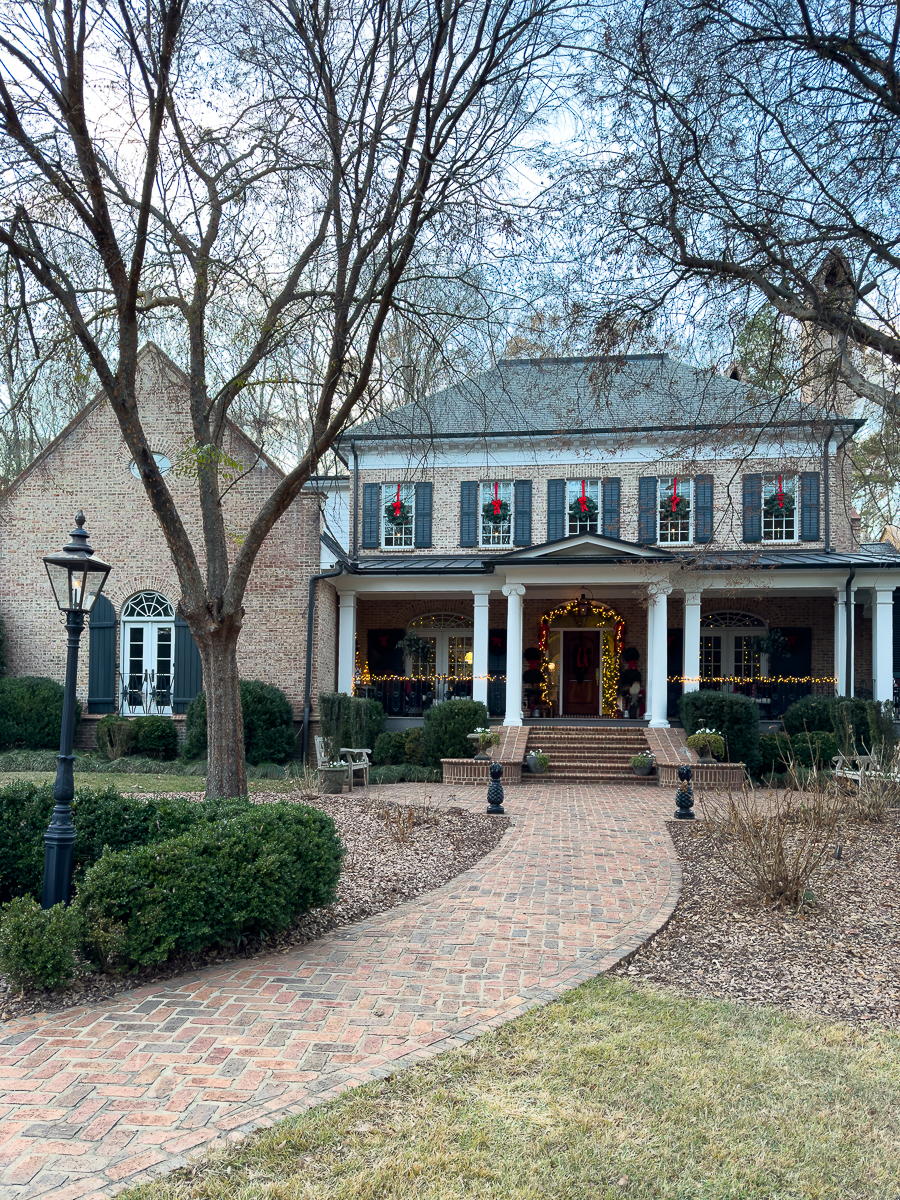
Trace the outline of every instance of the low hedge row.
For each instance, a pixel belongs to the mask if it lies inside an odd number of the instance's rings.
[[[0,968],[16,981],[60,987],[67,970],[74,971],[75,953],[98,965],[130,966],[163,962],[170,954],[192,951],[250,934],[279,931],[306,910],[333,902],[344,851],[331,819],[320,811],[287,801],[258,806],[246,799],[195,802],[186,798],[139,797],[89,789],[76,792],[75,900],[64,919],[41,914],[37,903],[43,868],[43,837],[53,805],[52,787],[21,782],[0,790],[0,895],[5,901],[0,929]]]
[[[782,774],[788,767],[797,765],[808,768],[831,769],[834,756],[838,754],[838,744],[835,735],[822,730],[808,733],[800,733],[789,736],[785,733],[761,735],[760,739],[761,771],[765,776],[773,772]]]
[[[0,679],[0,748],[51,749],[59,746],[64,690],[62,685],[52,679],[40,677],[8,677]],[[81,715],[81,704],[76,705],[76,729]]]
[[[163,759],[174,759],[178,751],[178,741],[176,725],[172,718],[154,714],[131,718],[108,714],[98,722],[96,734],[98,748],[112,761],[135,753],[145,756],[153,756]]]
[[[256,680],[241,680],[239,686],[243,721],[246,759],[253,766],[272,761],[284,761],[293,755],[296,742],[293,724],[293,710],[284,692],[272,685]],[[207,752],[207,705],[205,692],[200,692],[188,706],[185,723],[185,754],[189,759],[204,756]]]

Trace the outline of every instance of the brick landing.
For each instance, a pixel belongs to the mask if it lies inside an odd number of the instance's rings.
[[[10,1022],[0,1030],[0,1194],[4,1200],[100,1198],[183,1163],[190,1153],[324,1101],[355,1085],[465,1042],[602,972],[642,943],[668,919],[679,893],[680,868],[662,822],[671,814],[671,798],[660,790],[591,785],[508,787],[505,806],[514,823],[499,847],[472,869],[425,896],[292,952],[218,967],[135,991],[102,1006]],[[457,792],[454,803],[482,810],[486,800],[473,788]],[[377,790],[394,799],[420,798],[422,789],[408,785]],[[446,800],[453,788],[430,784],[429,795]]]

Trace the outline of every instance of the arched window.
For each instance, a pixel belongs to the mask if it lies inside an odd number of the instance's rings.
[[[767,623],[756,615],[735,611],[724,610],[701,616],[700,675],[702,679],[748,679],[760,676],[763,672],[763,660],[757,648],[757,639],[767,632]]]
[[[123,607],[120,661],[122,712],[152,712],[167,714],[172,712],[172,690],[175,644],[175,607],[166,597],[155,591],[142,591],[129,599]]]

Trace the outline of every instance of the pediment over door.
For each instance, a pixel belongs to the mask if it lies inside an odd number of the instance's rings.
[[[504,562],[568,560],[582,558],[605,558],[647,560],[669,560],[671,556],[669,552],[654,547],[637,544],[600,534],[585,533],[572,535],[550,542],[513,551],[508,554],[500,556]]]

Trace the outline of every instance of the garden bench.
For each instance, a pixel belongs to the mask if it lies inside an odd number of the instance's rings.
[[[363,780],[363,786],[367,788],[369,783],[370,756],[372,752],[368,749],[352,748],[340,748],[341,757],[347,762],[349,780],[351,789],[354,785],[354,778],[356,773],[362,774]]]

